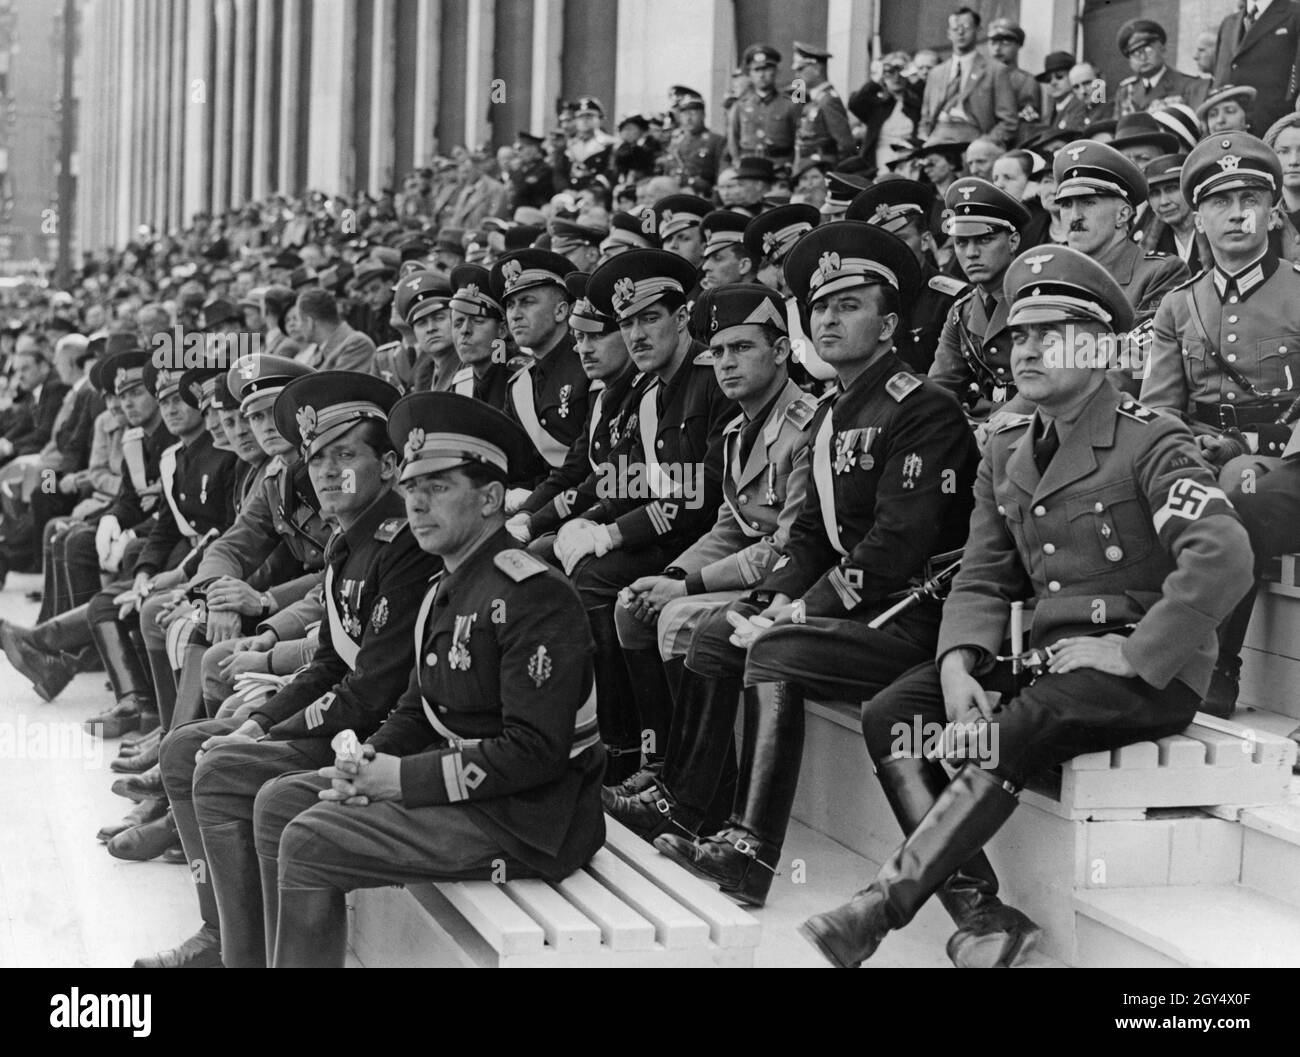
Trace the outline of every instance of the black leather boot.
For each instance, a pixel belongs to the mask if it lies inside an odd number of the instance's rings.
[[[161,818],[168,811],[168,802],[164,796],[159,795],[150,797],[142,797],[131,811],[119,823],[103,826],[96,835],[99,841],[106,843],[121,833]]]
[[[616,785],[641,770],[641,740],[636,703],[621,646],[618,641],[613,606],[609,605],[587,610],[595,646],[594,665],[599,731],[607,753],[607,765],[603,784]]]
[[[997,897],[998,882],[991,864],[982,850],[954,871],[935,894],[958,928],[949,941],[947,949],[950,958],[958,968],[994,967],[1002,963],[1006,955],[1022,947],[1028,933],[1039,933],[1038,927],[1020,911],[1006,905]],[[947,774],[938,763],[916,758],[890,758],[880,763],[876,773],[887,799],[906,837],[916,829],[948,784]]]
[[[155,955],[137,959],[133,964],[133,968],[204,968],[221,967],[220,935],[217,927],[205,925],[195,934],[177,947]]]
[[[251,823],[236,820],[218,825],[205,826],[202,831],[203,845],[208,856],[209,880],[214,892],[220,922],[222,961],[226,968],[266,968],[266,945],[262,906],[262,884],[258,858],[254,846]]]
[[[1239,693],[1240,673],[1242,664],[1241,653],[1252,615],[1258,588],[1257,582],[1218,629],[1218,656],[1209,687],[1199,710],[1221,718],[1229,718],[1234,714]]]
[[[624,648],[622,652],[636,706],[642,745],[646,751],[646,764],[651,765],[665,758],[673,712],[673,700],[666,673],[657,648],[632,650]]]
[[[152,797],[165,795],[163,785],[160,766],[156,765],[142,773],[117,779],[112,783],[111,791],[115,794],[137,802]]]
[[[171,810],[161,818],[126,831],[111,838],[107,846],[108,852],[116,858],[142,862],[157,858],[170,849],[181,846],[175,820]]]
[[[1014,812],[1018,799],[996,777],[976,766],[967,765],[946,787],[919,825],[881,868],[873,882],[841,907],[808,919],[798,929],[831,963],[851,969],[871,957],[890,930],[906,926],[924,903],[957,869],[971,860]],[[1013,966],[1027,954],[1037,937],[1035,932],[1021,935],[1018,949],[1006,951],[1002,965]]]
[[[148,740],[142,743],[144,747],[139,751],[121,755],[110,762],[110,769],[115,772],[129,774],[141,774],[158,764],[161,740]]]
[[[279,896],[277,933],[274,968],[341,968],[344,963],[347,935],[346,904],[344,894],[336,889],[280,889]]]
[[[767,683],[745,688],[746,746],[753,762],[741,765],[742,782],[749,773],[743,801],[738,788],[733,824],[713,836],[693,842],[669,833],[655,839],[655,847],[699,876],[719,884],[721,889],[749,906],[764,906],[778,863],[797,787],[804,737],[803,694],[790,683]],[[747,731],[754,730],[752,741]]]
[[[218,907],[214,891],[212,859],[205,848],[205,841],[198,824],[192,799],[175,799],[171,806],[171,819],[177,834],[176,842],[180,847],[184,862],[189,866],[204,929],[219,929]]]
[[[141,726],[141,713],[156,711],[151,687],[125,627],[115,619],[91,623],[90,630],[105,665],[117,702],[115,706],[85,722],[86,729],[109,739]]]
[[[76,659],[69,655],[57,652],[45,652],[35,645],[36,634],[31,630],[21,628],[6,621],[0,621],[0,647],[15,670],[31,682],[37,693],[45,702],[53,701],[79,671]]]

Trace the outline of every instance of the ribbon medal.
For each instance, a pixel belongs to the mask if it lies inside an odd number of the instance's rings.
[[[452,644],[448,653],[448,663],[453,670],[466,671],[470,669],[472,660],[468,644],[471,633],[478,614],[456,615]]]
[[[557,411],[561,418],[567,418],[569,411],[569,400],[573,388],[572,384],[567,384],[562,386],[559,392],[559,398],[560,402]]]

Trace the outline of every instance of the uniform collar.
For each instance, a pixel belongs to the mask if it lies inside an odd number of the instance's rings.
[[[488,537],[474,550],[467,556],[456,570],[440,572],[441,586],[434,604],[446,604],[452,592],[447,591],[449,585],[462,582],[474,582],[485,567],[490,564],[497,554],[505,550],[517,548],[519,544],[502,525],[497,532]]]
[[[352,525],[342,533],[342,540],[348,549],[348,553],[353,553],[368,539],[373,537],[380,524],[389,519],[406,516],[404,502],[391,487],[386,487],[380,494]]]
[[[1166,63],[1152,76],[1141,77],[1140,79],[1145,87],[1151,90],[1155,89],[1160,83],[1169,69]]]
[[[1036,411],[1031,423],[1011,445],[1006,464],[1006,474],[1020,489],[1038,499],[1066,487],[1093,472],[1098,464],[1095,448],[1112,446],[1116,427],[1114,409],[1120,401],[1120,395],[1108,378],[1084,405],[1070,423],[1055,419],[1062,444],[1041,478],[1033,460],[1033,443],[1040,417]]]
[[[1264,284],[1277,270],[1280,258],[1267,247],[1262,256],[1250,265],[1233,275],[1225,274],[1216,263],[1212,271],[1213,284],[1222,302],[1235,293],[1240,301],[1245,301],[1253,291]]]
[[[887,374],[895,373],[905,368],[892,349],[882,355],[876,362],[872,364],[846,388],[838,381],[839,393],[838,401],[850,393],[859,394],[875,389]]]

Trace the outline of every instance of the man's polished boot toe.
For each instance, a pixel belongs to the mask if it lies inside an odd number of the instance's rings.
[[[119,745],[119,758],[125,759],[134,757],[160,744],[162,735],[160,727],[147,732],[138,729],[130,734],[124,735]]]
[[[139,775],[158,765],[160,756],[160,740],[149,744],[146,748],[134,755],[124,757],[120,756],[110,762],[110,768],[113,772]]]
[[[620,796],[634,796],[657,784],[660,766],[656,764],[655,766],[642,768],[634,774],[615,785],[603,786],[602,788]]]
[[[220,934],[217,928],[205,925],[195,934],[175,948],[158,954],[136,959],[133,968],[205,968],[222,967],[220,948]]]
[[[156,763],[153,767],[139,774],[117,779],[112,783],[111,791],[115,794],[138,802],[151,797],[162,796],[163,786],[160,768]]]
[[[161,818],[167,812],[167,802],[165,798],[160,796],[141,797],[136,805],[120,822],[102,827],[97,834],[97,839],[106,844],[117,835]]]
[[[120,738],[126,732],[141,728],[143,708],[141,702],[133,696],[128,696],[109,709],[85,721],[83,726],[88,732],[106,739]]]
[[[7,623],[0,626],[0,645],[11,665],[32,684],[41,698],[47,702],[53,701],[77,673],[77,666],[61,654],[43,652],[31,640],[31,632]]]
[[[856,968],[873,955],[889,929],[883,918],[883,900],[873,902],[869,891],[860,895],[851,902],[831,911],[813,916],[798,927],[798,932],[835,966],[842,968]]]
[[[686,836],[665,833],[654,839],[654,846],[665,855],[700,877],[717,884],[723,892],[750,906],[760,907],[764,905],[776,870],[780,850],[739,828],[731,828],[709,837],[692,840]]]
[[[117,835],[110,840],[107,845],[109,853],[117,858],[133,861],[147,861],[155,859],[169,849],[180,846],[179,835],[173,818],[170,812],[160,818]]]
[[[948,941],[947,954],[957,968],[990,968],[1013,967],[1023,961],[1034,948],[1042,930],[1030,919],[1017,909],[1000,903],[976,915],[962,926]]]

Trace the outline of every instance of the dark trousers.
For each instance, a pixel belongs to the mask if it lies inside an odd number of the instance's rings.
[[[93,525],[59,516],[49,521],[44,528],[43,553],[44,590],[38,624],[89,601],[102,586],[98,557],[95,547],[95,529]]]
[[[1031,684],[1018,689],[1006,662],[978,681],[987,689],[1002,692],[1002,700],[979,744],[990,751],[977,762],[1019,790],[1032,775],[1084,753],[1109,750],[1130,744],[1170,736],[1184,731],[1200,704],[1200,695],[1176,680],[1160,690],[1136,678],[1125,678],[1085,668],[1064,674],[1044,674]],[[919,756],[924,748],[915,742],[916,722],[943,727],[946,717],[938,669],[927,660],[864,704],[862,727],[868,750],[875,763],[893,756]]]

